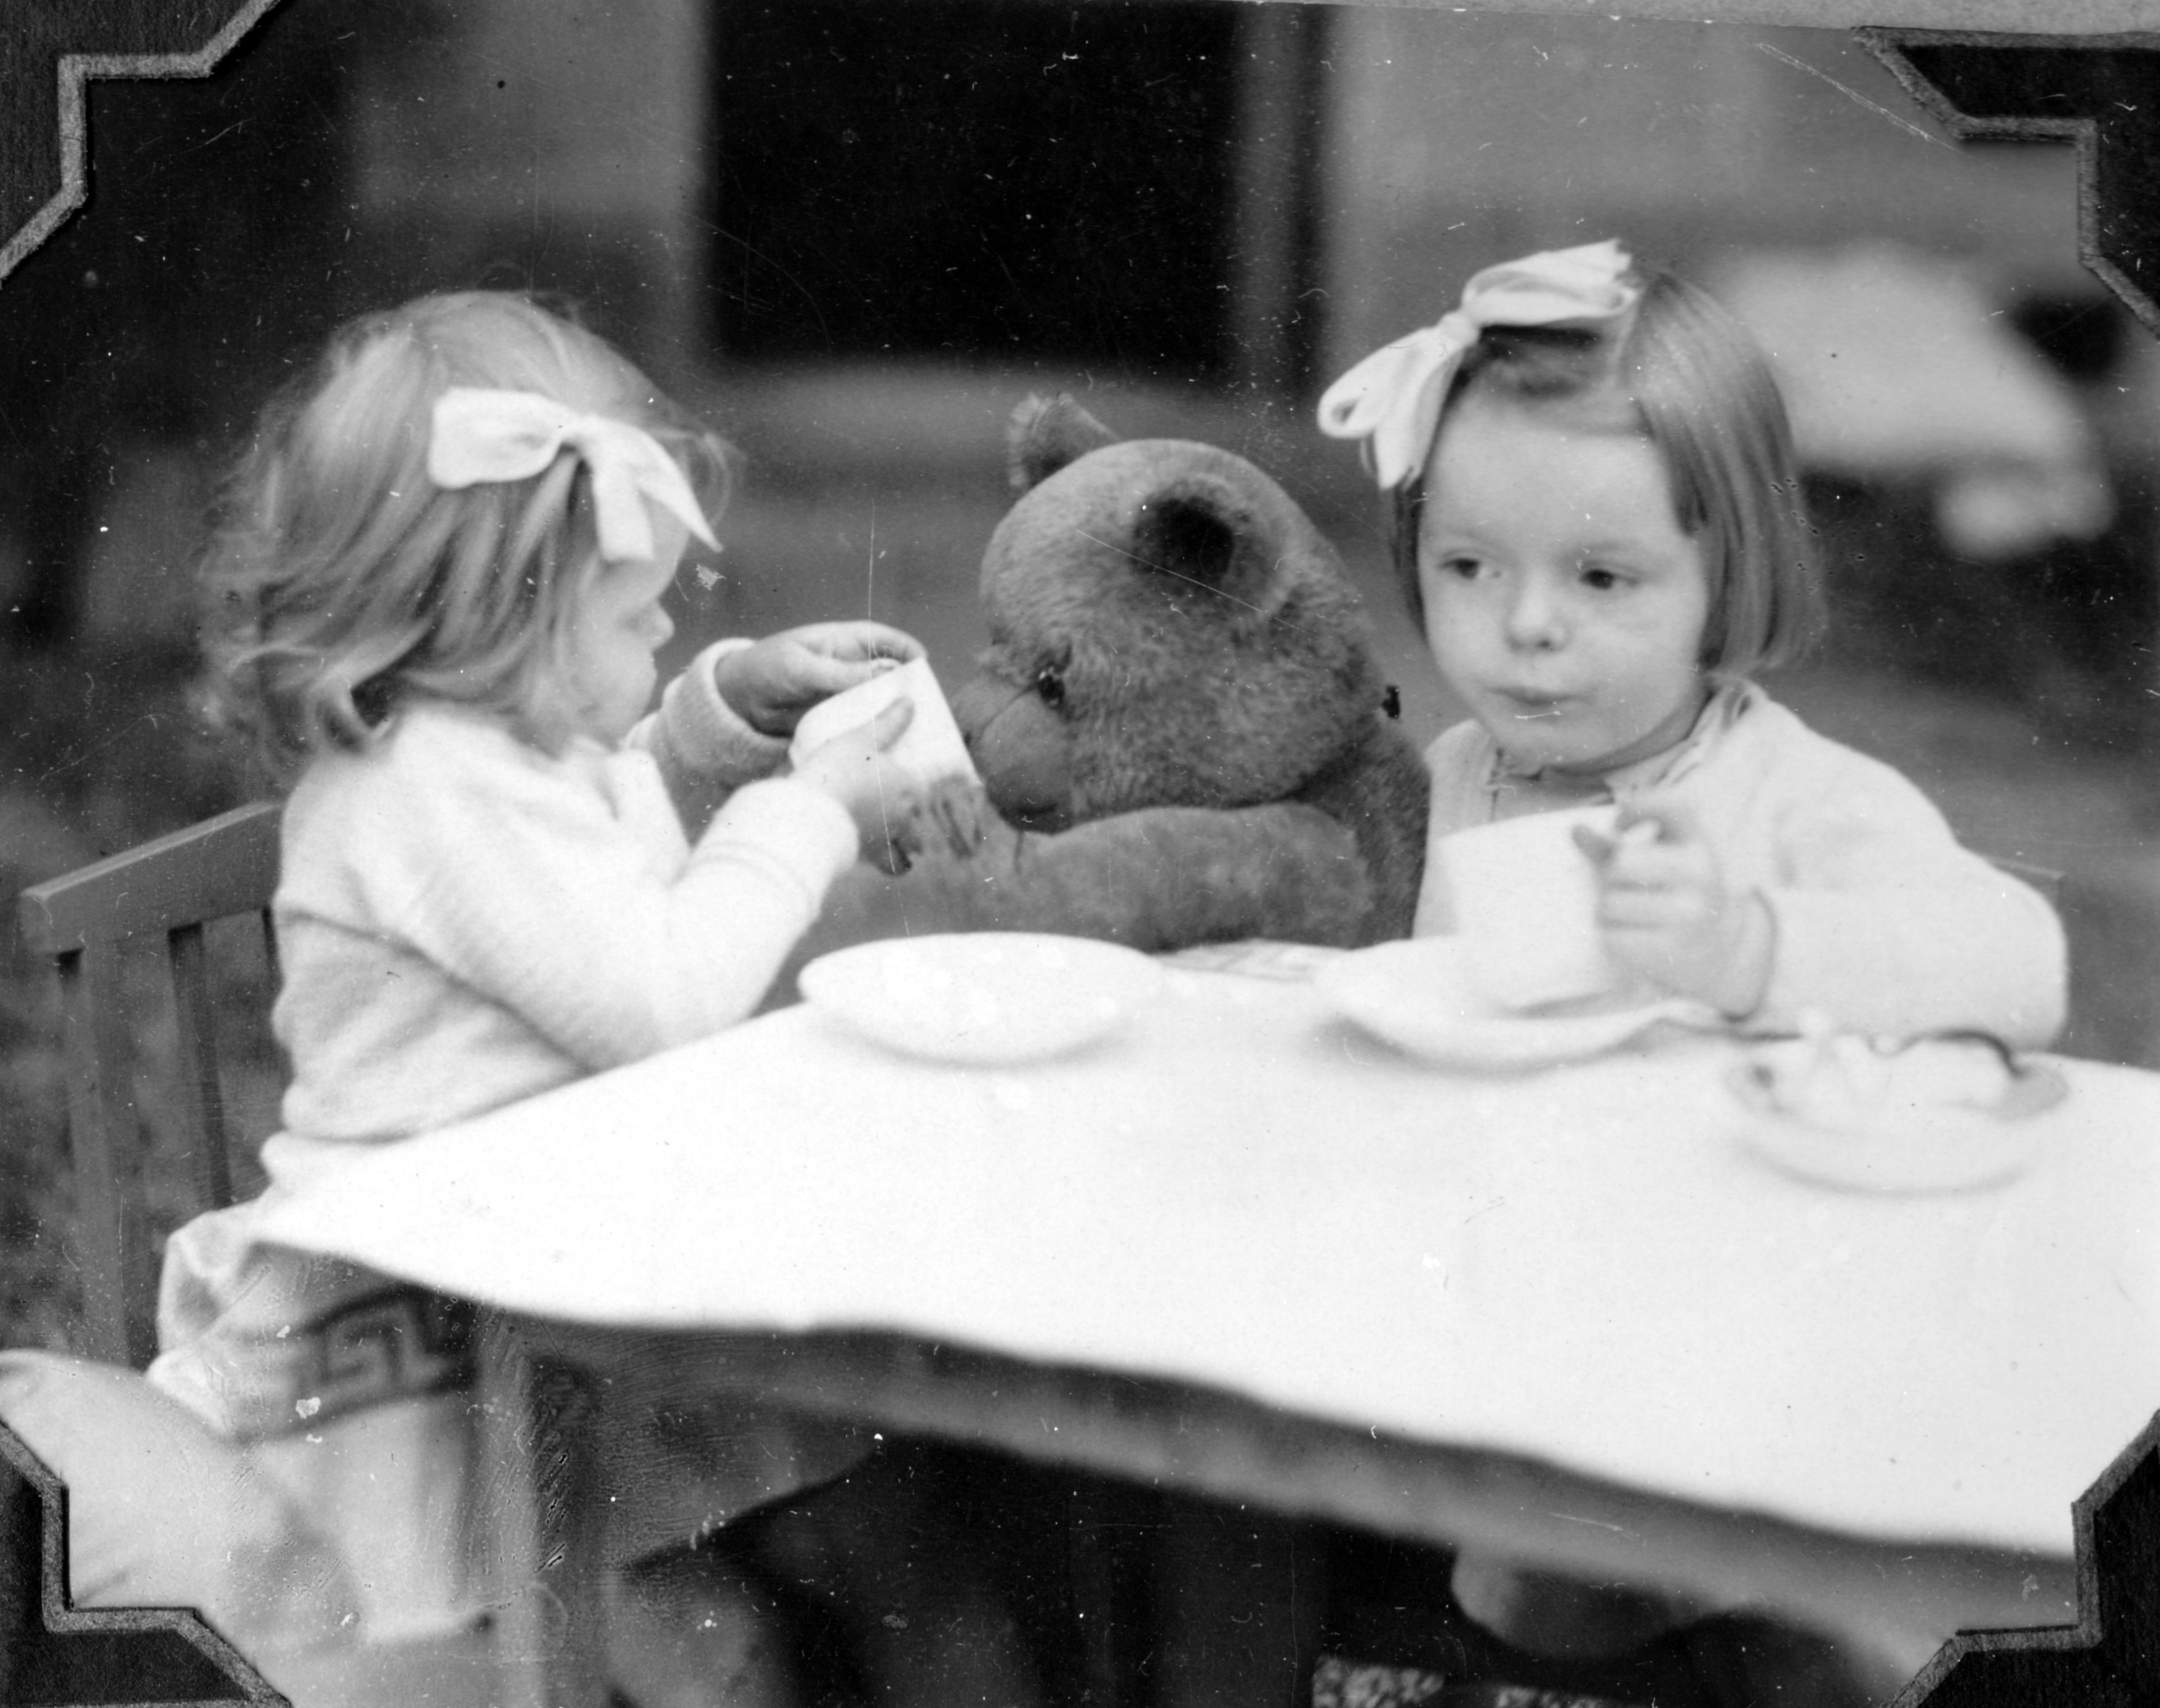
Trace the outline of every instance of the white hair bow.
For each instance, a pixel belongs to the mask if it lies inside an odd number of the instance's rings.
[[[1482,269],[1466,283],[1459,305],[1436,322],[1368,356],[1330,387],[1319,404],[1319,425],[1330,437],[1369,439],[1374,474],[1383,491],[1393,489],[1419,468],[1430,447],[1449,382],[1462,356],[1488,326],[1547,326],[1610,319],[1633,306],[1640,290],[1623,279],[1632,260],[1615,240],[1537,254]]]
[[[652,526],[643,500],[649,499],[678,518],[690,534],[709,548],[717,544],[689,483],[678,464],[649,433],[636,425],[601,415],[576,412],[549,397],[527,392],[453,387],[434,402],[427,463],[428,475],[439,486],[455,491],[477,484],[521,480],[541,473],[566,447],[584,459],[591,476],[598,546],[604,562],[650,558],[655,554]]]

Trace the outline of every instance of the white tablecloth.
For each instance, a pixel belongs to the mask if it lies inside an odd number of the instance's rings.
[[[1526,1453],[1648,1490],[1878,1537],[2071,1551],[2071,1503],[2160,1406],[2160,1076],[2067,1063],[2074,1095],[2042,1122],[2039,1160],[2012,1185],[1963,1195],[1873,1197],[1814,1187],[1771,1171],[1737,1145],[1731,1044],[1673,1036],[1586,1066],[1511,1079],[1455,1076],[1413,1062],[1326,1013],[1308,985],[1177,970],[1161,1001],[1113,1040],[1067,1060],[1015,1070],[948,1067],[893,1056],[807,1008],[780,1012],[714,1039],[374,1154],[284,1207],[267,1226],[274,1237],[515,1310],[593,1323],[646,1326],[896,1330],[1005,1354],[1212,1384],[1290,1411],[1442,1443]]]

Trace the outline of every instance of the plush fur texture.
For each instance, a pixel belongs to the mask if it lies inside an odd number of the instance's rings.
[[[980,593],[992,639],[979,676],[953,697],[987,794],[951,790],[927,803],[901,838],[911,867],[896,878],[864,867],[844,878],[797,958],[875,937],[945,930],[1025,929],[1094,935],[1152,952],[1252,937],[1353,947],[1408,933],[1422,869],[1428,796],[1423,762],[1382,708],[1386,691],[1369,650],[1360,601],[1336,553],[1280,488],[1249,463],[1223,449],[1180,440],[1119,441],[1068,398],[1026,402],[1011,424],[1012,475],[1021,495],[987,546]]]

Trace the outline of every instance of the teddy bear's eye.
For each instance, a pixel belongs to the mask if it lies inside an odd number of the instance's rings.
[[[1066,689],[1062,673],[1055,667],[1045,667],[1038,673],[1035,680],[1035,689],[1046,707],[1053,710],[1061,709],[1065,701]]]

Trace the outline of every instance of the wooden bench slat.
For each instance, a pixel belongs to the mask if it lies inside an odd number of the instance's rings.
[[[101,942],[60,962],[71,1150],[78,1211],[71,1243],[84,1290],[90,1357],[141,1367],[153,1350],[154,1277],[141,1191],[140,1127],[136,1117],[127,1020],[120,1004],[120,953],[117,945]]]
[[[178,1077],[184,1131],[190,1140],[189,1176],[192,1191],[191,1215],[228,1205],[233,1198],[230,1157],[231,1133],[218,1068],[215,1007],[209,977],[204,927],[198,924],[176,927],[168,933],[169,958],[179,1046]]]

